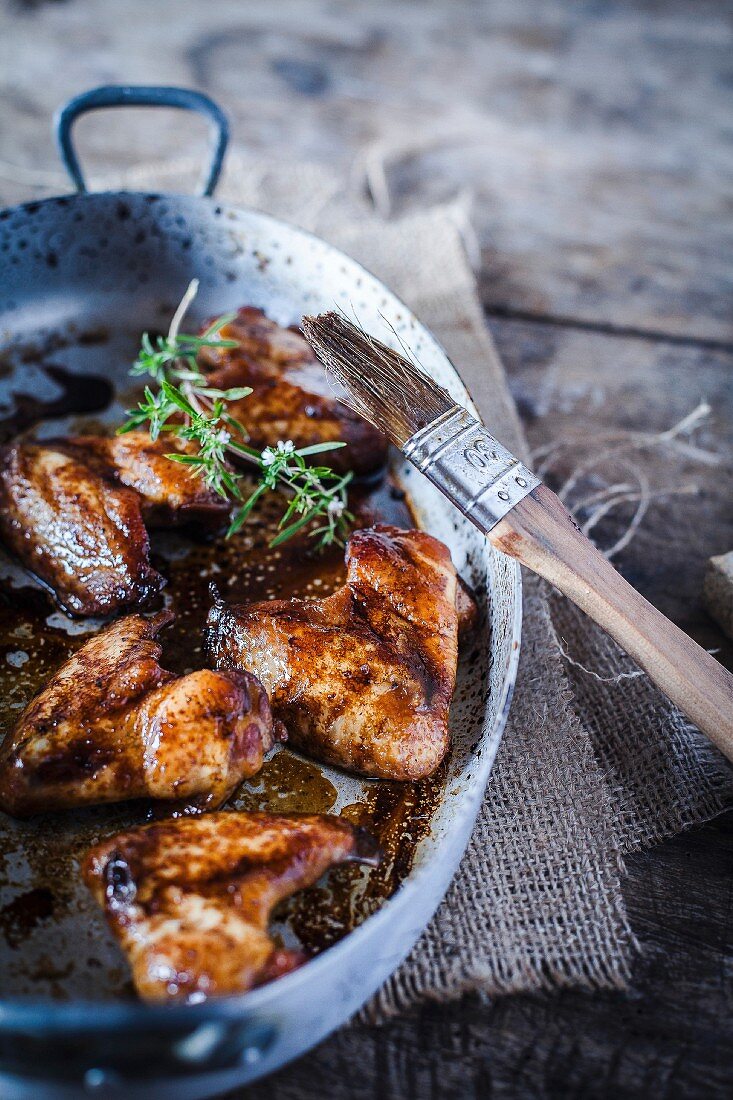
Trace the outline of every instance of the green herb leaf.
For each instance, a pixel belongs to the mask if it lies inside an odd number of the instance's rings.
[[[301,456],[308,456],[338,449],[345,447],[347,444],[343,442],[323,442],[325,443],[316,444],[297,449],[295,453]]]

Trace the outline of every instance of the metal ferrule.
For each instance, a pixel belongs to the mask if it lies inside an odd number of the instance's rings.
[[[479,421],[461,406],[456,405],[409,439],[403,448],[404,455],[422,472],[480,529],[488,533],[515,505],[540,484],[540,479],[535,475],[493,437]]]

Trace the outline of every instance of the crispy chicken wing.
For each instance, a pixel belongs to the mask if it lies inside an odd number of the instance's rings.
[[[74,615],[105,615],[145,603],[160,590],[165,581],[149,564],[149,544],[137,493],[96,472],[62,444],[25,442],[8,445],[0,454],[0,537],[21,562],[53,590],[60,605]]]
[[[223,389],[244,386],[253,387],[252,395],[229,404],[230,411],[248,430],[252,446],[263,448],[280,440],[292,440],[298,448],[329,441],[344,441],[348,446],[318,458],[340,473],[351,470],[360,475],[373,473],[385,464],[387,451],[386,441],[374,428],[336,399],[322,367],[305,339],[294,330],[283,328],[267,318],[261,310],[244,306],[219,333],[220,339],[237,340],[237,348],[204,348],[200,354],[200,365],[210,371],[210,384]]]
[[[243,669],[255,673],[269,692],[274,714],[286,724],[291,743],[314,757],[374,777],[415,781],[429,775],[440,765],[449,744],[448,715],[455,684],[458,632],[456,575],[447,546],[422,531],[380,526],[352,533],[347,549],[347,584],[323,600],[296,599],[229,606],[218,599],[208,616],[207,645],[217,667]]]
[[[142,997],[149,1001],[200,1000],[212,994],[238,994],[291,970],[305,959],[300,952],[278,949],[266,930],[270,914],[276,903],[316,881],[330,866],[350,859],[376,863],[378,850],[369,835],[335,816],[283,816],[260,813],[215,813],[204,817],[171,820],[130,830],[102,842],[88,853],[83,876],[130,960],[135,986]]]
[[[173,617],[167,611],[148,620],[138,615],[126,616],[84,644],[28,706],[0,749],[0,808],[16,816],[86,804],[122,801],[134,798],[189,801],[201,809],[219,806],[242,780],[258,771],[274,739],[269,701],[259,682],[250,674],[201,670],[177,678],[158,664],[161,650],[154,636]]]

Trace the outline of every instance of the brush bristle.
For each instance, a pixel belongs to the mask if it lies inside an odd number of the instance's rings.
[[[456,404],[450,395],[404,357],[371,336],[337,312],[327,312],[316,317],[303,317],[302,331],[330,375],[346,393],[341,399],[356,412],[372,424],[400,448],[419,430],[425,427]]]

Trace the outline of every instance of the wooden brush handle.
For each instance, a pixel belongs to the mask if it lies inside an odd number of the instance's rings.
[[[542,484],[520,501],[490,533],[492,544],[553,584],[596,622],[646,671],[651,679],[690,720],[731,760],[733,760],[733,675],[629,585],[575,524],[556,495]]]

